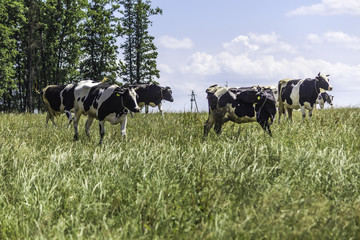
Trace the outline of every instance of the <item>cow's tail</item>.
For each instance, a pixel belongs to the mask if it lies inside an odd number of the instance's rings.
[[[43,91],[41,90],[40,92],[37,88],[37,82],[35,82],[34,85],[34,91],[39,95],[43,95]]]

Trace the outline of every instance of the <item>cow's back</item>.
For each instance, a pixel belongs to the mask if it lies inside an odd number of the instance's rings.
[[[64,89],[67,86],[65,85],[49,85],[43,89],[43,99],[45,103],[49,105],[51,109],[57,112],[59,112],[62,101],[61,100],[61,93]]]

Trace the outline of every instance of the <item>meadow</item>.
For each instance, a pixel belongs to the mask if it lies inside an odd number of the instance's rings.
[[[256,122],[240,125],[226,123],[221,136],[217,136],[212,129],[207,140],[203,141],[203,126],[208,113],[165,113],[163,118],[158,114],[138,114],[128,119],[127,137],[121,137],[119,125],[104,124],[106,132],[102,146],[98,145],[100,131],[96,120],[91,128],[91,140],[84,133],[85,116],[81,120],[79,127],[79,141],[73,142],[73,126],[68,127],[65,115],[56,119],[58,126],[49,125],[45,129],[45,114],[0,114],[0,239],[360,239],[360,108],[338,108],[315,111],[311,121],[302,122],[300,112],[294,112],[294,122],[282,121],[271,126],[273,137],[267,136]]]

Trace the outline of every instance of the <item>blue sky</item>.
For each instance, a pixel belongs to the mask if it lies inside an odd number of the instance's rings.
[[[319,71],[330,75],[330,81],[334,89],[330,94],[334,95],[334,106],[360,106],[360,0],[352,0],[226,0],[222,1],[206,0],[184,0],[180,1],[166,0],[152,0],[153,7],[160,7],[163,11],[163,15],[152,17],[153,25],[150,29],[150,34],[155,37],[155,43],[158,48],[159,55],[157,61],[161,76],[158,82],[163,86],[171,86],[175,102],[164,102],[164,109],[168,111],[181,111],[190,109],[190,98],[191,90],[195,91],[197,102],[200,110],[207,111],[207,103],[205,91],[207,87],[213,84],[235,86],[270,85],[276,85],[279,80],[285,78],[302,78],[315,77]]]

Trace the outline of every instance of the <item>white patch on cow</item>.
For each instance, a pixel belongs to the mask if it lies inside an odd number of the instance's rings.
[[[93,87],[101,83],[99,82],[94,82],[91,80],[83,80],[78,83],[74,90],[75,102],[74,104],[75,110],[80,111],[85,115],[87,115],[84,110],[84,107],[82,99],[86,98],[88,96],[91,89]],[[88,112],[92,117],[96,117],[96,112],[95,114],[93,110]]]
[[[284,102],[283,102],[285,107],[288,108],[295,109],[299,109],[300,107],[299,99],[300,97],[300,86],[303,81],[299,81],[296,85],[293,85],[292,91],[290,95],[291,101],[292,99],[292,104],[288,103],[286,100],[286,98]]]
[[[304,105],[305,109],[309,110],[313,110],[313,108],[309,102],[304,102]]]
[[[237,116],[235,112],[235,108],[231,106],[233,105],[231,104],[227,104],[225,108],[226,113],[224,117],[224,118],[231,119],[231,121],[232,121],[236,123],[244,123],[255,122],[257,121],[255,115],[254,117],[250,117],[246,116],[242,117]]]
[[[106,116],[104,120],[109,122],[113,125],[115,125],[123,121],[124,121],[124,119],[126,116],[126,114],[123,114],[119,117],[118,118],[116,113],[112,113],[110,114],[107,116]]]
[[[129,88],[129,93],[131,97],[135,103],[135,109],[139,109],[139,108],[136,98],[137,98],[137,94],[134,88]]]
[[[65,108],[65,105],[63,105],[64,100],[63,96],[63,92],[66,90],[67,91],[73,87],[75,85],[73,84],[68,84],[60,93],[61,100],[60,111],[60,112],[64,112]],[[71,109],[71,112],[73,112],[73,109]]]

